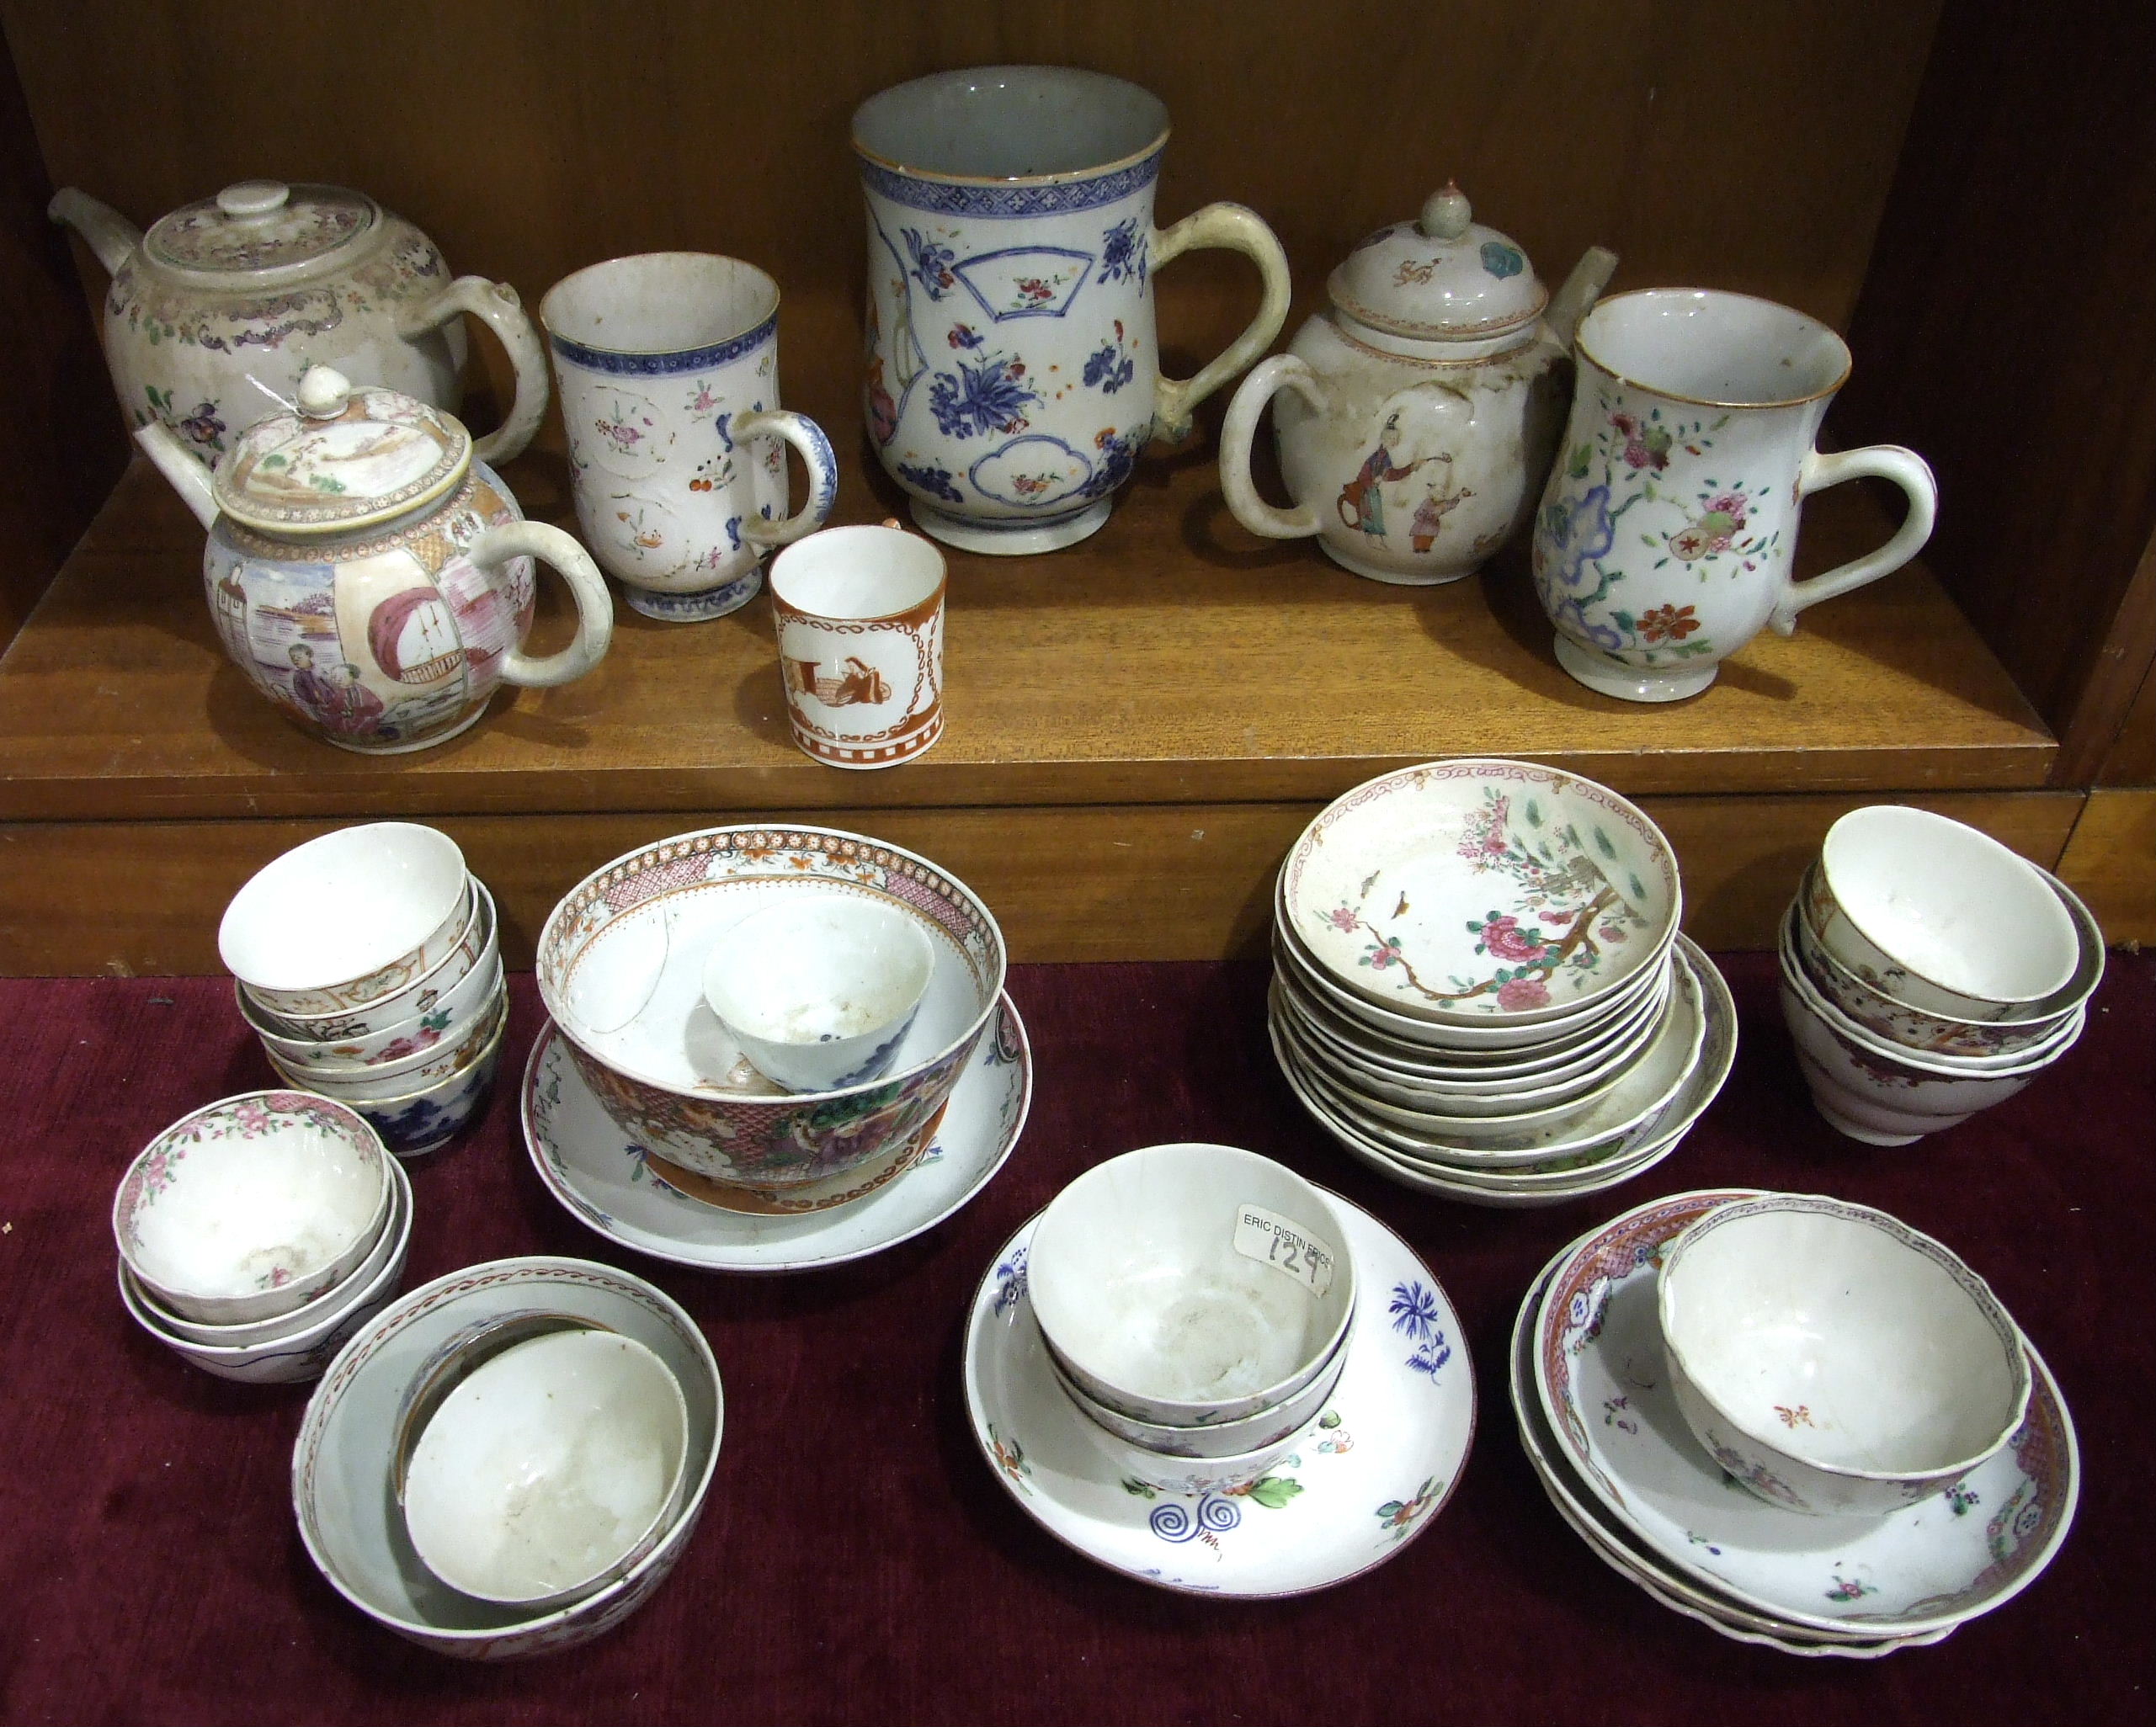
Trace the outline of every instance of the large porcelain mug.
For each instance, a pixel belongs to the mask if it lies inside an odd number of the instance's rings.
[[[1602,693],[1639,701],[1671,701],[1699,693],[1714,681],[1720,662],[1743,647],[1765,624],[1787,635],[1802,608],[1872,582],[1904,565],[1929,539],[1937,506],[1935,481],[1921,456],[1892,444],[1823,454],[1813,447],[1823,417],[1851,367],[1848,348],[1834,332],[1794,309],[1749,296],[1711,290],[1665,288],[1605,298],[1579,324],[1574,399],[1568,426],[1536,519],[1531,561],[1537,593],[1557,631],[1556,656],[1572,677]],[[1791,577],[1802,500],[1807,494],[1861,476],[1887,478],[1908,495],[1908,512],[1900,529],[1877,551],[1801,582]]]
[[[1050,550],[1084,539],[1106,522],[1112,495],[1153,433],[1181,436],[1195,406],[1245,369],[1279,333],[1291,296],[1288,267],[1277,238],[1254,212],[1234,204],[1211,204],[1163,231],[1152,226],[1155,183],[1169,126],[1164,104],[1139,87],[1101,74],[1062,67],[998,66],[943,73],[885,90],[857,109],[852,130],[866,194],[869,252],[865,414],[872,444],[926,533],[966,550],[1011,555]],[[1243,252],[1257,263],[1264,283],[1260,311],[1238,339],[1187,381],[1159,376],[1151,277],[1182,252],[1209,246]]]
[[[825,523],[836,497],[837,464],[830,443],[815,422],[778,407],[778,285],[765,271],[738,259],[701,253],[663,252],[620,258],[585,268],[555,284],[540,304],[556,369],[579,528],[595,559],[621,582],[631,608],[670,622],[709,619],[737,610],[759,591],[764,551],[796,540]],[[799,453],[807,474],[807,502],[790,517],[785,445]]]

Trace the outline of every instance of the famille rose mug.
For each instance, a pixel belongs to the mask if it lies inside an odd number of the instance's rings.
[[[770,590],[783,687],[794,741],[810,757],[837,767],[865,770],[896,765],[924,753],[941,736],[945,561],[934,544],[889,520],[881,525],[828,529],[783,551],[772,561]]]
[[[1578,365],[1571,417],[1536,519],[1531,559],[1536,592],[1556,630],[1556,657],[1573,678],[1603,694],[1650,703],[1682,699],[1707,688],[1722,660],[1743,647],[1765,624],[1789,635],[1800,609],[1884,577],[1912,559],[1930,536],[1936,508],[1936,482],[1920,455],[1892,444],[1821,454],[1813,444],[1829,404],[1850,371],[1850,354],[1838,334],[1799,311],[1758,298],[1711,290],[1664,288],[1604,298],[1580,322],[1575,345]],[[1909,509],[1898,531],[1874,552],[1801,582],[1790,576],[1803,497],[1861,476],[1887,478],[1907,494]]]
[[[733,258],[685,252],[625,257],[588,267],[556,283],[542,302],[567,430],[576,511],[584,539],[598,562],[622,583],[631,607],[655,619],[695,622],[737,610],[758,592],[762,551],[801,538],[827,520],[837,492],[837,461],[825,433],[809,418],[779,409],[776,282],[758,267]],[[810,499],[801,513],[786,518],[787,484],[783,444],[792,444],[807,468]]]
[[[1155,428],[1171,438],[1188,429],[1192,407],[1252,364],[1279,332],[1290,300],[1289,268],[1277,238],[1251,210],[1229,203],[1210,205],[1163,231],[1153,227],[1153,191],[1169,127],[1165,106],[1148,92],[1116,78],[1073,68],[1002,66],[938,74],[883,91],[857,109],[852,130],[867,203],[869,265],[865,412],[872,444],[928,534],[971,551],[1025,555],[1071,545],[1097,531]],[[1184,252],[1209,247],[1241,251],[1256,262],[1264,283],[1260,311],[1236,341],[1186,382],[1159,376],[1152,274]]]

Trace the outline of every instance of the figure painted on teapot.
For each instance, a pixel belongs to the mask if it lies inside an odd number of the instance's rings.
[[[1266,538],[1317,537],[1328,556],[1353,571],[1387,583],[1431,586],[1467,576],[1521,526],[1554,449],[1563,411],[1564,361],[1573,324],[1606,282],[1616,262],[1606,251],[1590,250],[1553,303],[1515,244],[1472,220],[1467,199],[1450,186],[1427,202],[1420,220],[1383,228],[1358,247],[1328,283],[1332,304],[1302,326],[1287,352],[1254,368],[1232,399],[1221,441],[1222,489],[1238,522]],[[1257,494],[1248,469],[1258,416],[1270,401],[1282,477],[1296,507],[1278,511]]]
[[[310,731],[339,747],[366,753],[399,753],[445,741],[475,723],[501,683],[542,686],[568,682],[596,665],[611,638],[612,605],[595,566],[570,536],[524,518],[509,489],[471,454],[471,439],[455,419],[394,391],[357,389],[325,366],[302,378],[298,411],[257,422],[237,440],[212,481],[168,426],[152,422],[136,438],[208,528],[203,577],[214,624],[228,655],[257,689]],[[562,572],[578,601],[578,631],[567,649],[536,661],[520,650],[534,614],[535,557]]]

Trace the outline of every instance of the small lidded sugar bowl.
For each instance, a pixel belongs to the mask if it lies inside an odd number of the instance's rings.
[[[508,487],[474,455],[471,438],[455,417],[391,389],[358,387],[326,365],[301,379],[296,409],[261,420],[240,436],[212,476],[162,421],[143,425],[135,437],[209,530],[203,566],[206,592],[223,646],[257,688],[312,733],[340,747],[365,753],[402,753],[442,741],[473,724],[499,684],[546,687],[572,682],[596,665],[611,641],[613,604],[596,566],[574,539],[556,528],[524,520]],[[555,655],[535,660],[520,649],[533,617],[535,557],[556,570],[570,586],[579,616],[574,640]]]
[[[1398,222],[1367,237],[1328,278],[1329,306],[1305,322],[1286,352],[1254,368],[1232,399],[1221,437],[1222,491],[1238,521],[1267,538],[1318,537],[1327,555],[1353,572],[1388,583],[1419,586],[1453,582],[1471,573],[1522,523],[1552,458],[1565,413],[1568,378],[1560,369],[1578,319],[1606,284],[1617,263],[1611,252],[1590,247],[1554,300],[1511,239],[1473,221],[1467,199],[1451,184],[1428,199],[1418,221]],[[1271,401],[1280,467],[1294,507],[1284,512],[1265,502],[1251,482],[1250,456],[1259,416]]]

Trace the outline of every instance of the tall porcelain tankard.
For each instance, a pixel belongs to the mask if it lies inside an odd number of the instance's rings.
[[[1887,444],[1825,454],[1813,448],[1820,422],[1851,367],[1848,348],[1833,331],[1797,311],[1754,297],[1709,290],[1665,288],[1605,298],[1578,326],[1575,394],[1568,425],[1536,519],[1531,560],[1536,592],[1557,632],[1556,655],[1567,672],[1599,693],[1637,701],[1672,701],[1700,693],[1713,682],[1720,663],[1766,624],[1787,635],[1802,608],[1874,581],[1905,564],[1929,539],[1935,514],[1936,486],[1928,465],[1913,451]],[[1899,529],[1876,551],[1802,582],[1791,577],[1802,500],[1810,493],[1861,476],[1887,478],[1908,495],[1908,512]]]
[[[938,74],[881,92],[856,111],[853,134],[867,203],[869,265],[865,412],[872,444],[926,533],[966,550],[1009,555],[1046,551],[1083,539],[1107,521],[1112,497],[1154,431],[1180,437],[1195,405],[1248,366],[1277,335],[1290,301],[1290,273],[1279,242],[1257,215],[1233,203],[1207,205],[1163,231],[1152,226],[1155,184],[1168,129],[1166,109],[1153,94],[1119,79],[1068,67],[998,66]],[[1159,376],[1152,276],[1182,252],[1211,246],[1243,252],[1257,263],[1264,284],[1260,311],[1238,337],[1187,382]]]

